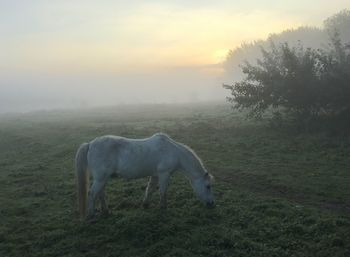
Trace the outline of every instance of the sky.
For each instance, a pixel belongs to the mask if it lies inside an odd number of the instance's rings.
[[[129,103],[151,103],[201,101],[224,99],[226,93],[221,86],[220,75],[222,71],[221,62],[225,59],[227,52],[245,42],[266,38],[269,34],[304,25],[321,27],[324,19],[345,8],[350,8],[350,2],[346,0],[275,1],[271,0],[240,1],[176,0],[120,1],[104,0],[0,0],[0,112],[9,111],[19,111],[46,108],[124,104]]]

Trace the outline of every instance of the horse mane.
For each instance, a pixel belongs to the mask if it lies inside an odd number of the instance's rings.
[[[159,136],[165,138],[175,145],[175,146],[179,147],[179,146],[183,149],[188,152],[197,160],[199,164],[203,169],[205,173],[206,174],[208,175],[210,180],[213,180],[213,176],[207,171],[204,165],[202,160],[201,159],[195,152],[195,151],[185,144],[178,142],[173,139],[167,134],[162,132],[157,132],[159,133],[154,134],[154,136]]]

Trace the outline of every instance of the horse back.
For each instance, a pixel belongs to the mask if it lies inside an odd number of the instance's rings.
[[[166,136],[160,135],[156,135],[146,139],[131,139],[114,136],[105,136],[97,138],[90,143],[90,148],[88,156],[88,162],[92,170],[99,170],[109,174],[107,175],[117,174],[123,177],[132,178],[155,175],[160,170],[170,170],[176,168],[178,161],[178,157],[176,152],[176,148],[170,140]]]

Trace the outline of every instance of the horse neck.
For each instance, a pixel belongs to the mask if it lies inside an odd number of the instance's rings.
[[[193,180],[203,176],[205,174],[205,170],[199,158],[199,157],[196,156],[194,152],[184,145],[178,144],[179,154],[179,162],[181,170],[182,170],[189,179]]]

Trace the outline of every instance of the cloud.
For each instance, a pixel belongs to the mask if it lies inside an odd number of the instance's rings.
[[[275,33],[309,22],[313,25],[321,25],[322,20],[333,12],[334,8],[349,5],[343,0],[333,0],[331,8],[325,0],[303,1],[299,0],[279,2],[273,0],[255,1],[217,1],[201,0],[187,1],[183,0],[163,1],[159,0],[141,1],[132,0],[124,1],[63,0],[59,1],[37,0],[15,0],[11,1],[0,1],[0,112],[6,110],[23,110],[84,105],[99,105],[138,102],[178,102],[200,100],[224,99],[220,77],[221,67],[219,63],[224,57],[226,52],[244,42],[267,37],[269,33]]]
[[[156,67],[173,66],[194,66],[218,63],[218,53],[224,52],[245,40],[251,40],[265,37],[271,32],[278,32],[288,27],[294,27],[299,24],[291,17],[279,17],[276,13],[264,11],[255,11],[248,13],[232,13],[228,10],[204,8],[195,9],[177,8],[158,3],[135,6],[129,14],[118,10],[103,12],[104,8],[95,10],[86,6],[81,11],[77,6],[63,5],[57,10],[51,7],[34,19],[34,24],[42,24],[21,36],[4,39],[2,48],[6,48],[6,53],[0,61],[0,66],[9,66],[15,69],[63,71],[104,71],[121,72],[126,70],[143,69],[152,69]]]

